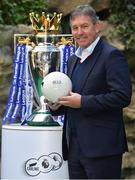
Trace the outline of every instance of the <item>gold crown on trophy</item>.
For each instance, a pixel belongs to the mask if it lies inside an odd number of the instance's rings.
[[[40,17],[39,14],[36,14],[33,12],[29,14],[31,23],[32,23],[32,27],[37,35],[37,33],[44,33],[46,34],[49,33],[55,34],[58,33],[60,22],[62,17],[62,13],[58,14],[55,12],[54,11],[53,15],[51,19],[49,14],[45,14],[45,12],[42,12],[42,14]]]

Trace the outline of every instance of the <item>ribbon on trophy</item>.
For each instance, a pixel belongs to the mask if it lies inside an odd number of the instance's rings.
[[[28,53],[30,49],[30,47],[29,45],[21,44],[17,44],[14,59],[14,67],[12,81],[9,95],[5,113],[2,123],[3,124],[7,123],[8,120],[10,125],[12,123],[16,120],[16,119],[19,112],[20,110],[21,121],[24,120],[24,113],[25,115],[28,111],[28,115],[32,112],[30,112],[32,109],[32,100],[30,103],[30,100],[26,100],[29,95],[29,99],[32,99],[33,97],[32,86],[30,82],[31,82],[28,70],[27,71],[28,63]],[[25,83],[25,88],[24,86]],[[29,112],[28,110],[29,108]]]
[[[22,83],[22,92],[21,103],[20,116],[20,120],[22,125],[26,122],[27,118],[31,115],[32,111],[33,103],[33,86],[30,73],[29,72],[29,51],[31,51],[32,47],[28,45],[26,45],[25,62],[25,66],[24,77]]]
[[[8,121],[12,114],[14,106],[14,101],[16,94],[17,90],[17,86],[19,74],[20,65],[19,62],[21,57],[22,45],[17,45],[16,47],[16,51],[14,59],[14,68],[12,82],[10,89],[10,91],[8,101],[6,108],[5,114],[3,119],[2,124],[4,124]]]
[[[60,71],[66,74],[67,72],[67,63],[70,56],[75,53],[75,46],[73,45],[61,45],[60,47],[59,45],[61,60]]]
[[[26,51],[25,45],[22,45],[22,46],[19,62],[18,61],[19,65],[19,71],[17,80],[16,89],[17,87],[16,100],[14,102],[15,105],[10,119],[10,123],[13,123],[15,120],[17,116],[19,110],[21,99],[22,81],[24,72],[25,64],[25,49]]]
[[[61,59],[60,70],[62,72],[66,74],[67,74],[67,65],[69,57],[73,55],[74,54],[76,49],[74,45],[70,45],[68,44],[66,45],[61,45],[59,46]],[[61,125],[63,125],[64,119],[64,115],[59,116],[57,118],[57,122]]]

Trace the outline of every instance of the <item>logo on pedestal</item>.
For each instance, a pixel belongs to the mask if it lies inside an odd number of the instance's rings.
[[[55,152],[51,153],[49,155],[45,155],[41,156],[37,159],[33,158],[27,160],[25,164],[25,169],[26,173],[30,176],[36,176],[40,174],[41,172],[44,173],[49,173],[51,171],[55,171],[61,168],[61,167],[63,163],[63,159],[62,159],[61,155]]]

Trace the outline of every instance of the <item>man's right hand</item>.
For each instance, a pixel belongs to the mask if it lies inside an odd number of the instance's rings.
[[[58,110],[61,105],[62,104],[56,103],[58,102],[54,103],[46,99],[44,100],[46,104],[47,102],[47,104],[51,110],[55,111]]]

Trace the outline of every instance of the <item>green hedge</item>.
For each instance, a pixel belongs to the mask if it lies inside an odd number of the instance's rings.
[[[109,20],[116,28],[114,33],[117,33],[121,38],[127,50],[128,49],[135,49],[135,0],[112,0],[111,2],[110,15]]]
[[[29,15],[29,13],[33,11],[39,13],[40,13],[47,10],[47,0],[1,0],[0,5],[0,24],[14,25],[19,24],[30,24]]]

